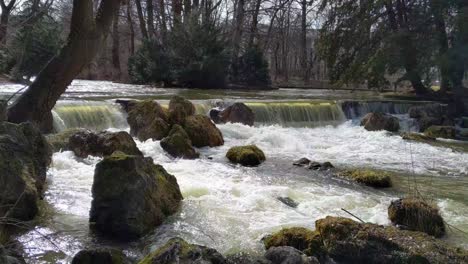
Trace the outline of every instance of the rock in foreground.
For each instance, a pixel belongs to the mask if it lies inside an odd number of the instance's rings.
[[[190,244],[183,240],[179,238],[173,238],[167,242],[164,246],[151,253],[138,263],[141,264],[187,264],[191,263],[210,264],[222,264],[227,263],[226,259],[219,253],[214,249],[208,248],[200,245]]]
[[[98,249],[82,250],[75,255],[71,263],[72,264],[129,264],[130,262],[124,254],[120,251],[115,249],[105,248],[100,248]]]
[[[213,147],[220,146],[224,144],[224,140],[221,132],[210,119],[209,117],[201,115],[194,115],[186,118],[183,127],[187,133],[194,147],[199,147],[199,148],[208,146]]]
[[[365,129],[369,131],[377,131],[384,130],[392,132],[396,132],[400,129],[399,120],[395,117],[381,113],[368,113],[361,121],[361,126],[364,126]]]
[[[190,138],[182,127],[178,125],[174,125],[171,130],[168,136],[160,142],[161,147],[172,156],[176,158],[195,159],[199,157],[199,153],[193,148]]]
[[[176,212],[182,199],[181,193],[175,177],[165,171],[162,166],[154,164],[151,158],[145,158],[141,156],[132,156],[117,152],[105,158],[96,165],[92,194],[93,198],[90,215],[90,221],[97,231],[108,237],[113,237],[123,240],[131,240],[146,234],[162,223],[167,216]]]
[[[315,255],[320,255],[322,252],[322,242],[319,233],[305,228],[299,227],[294,227],[292,228],[287,228],[273,234],[264,238],[263,242],[266,249],[274,247],[278,247],[287,246],[292,247],[301,251],[310,256]]]
[[[240,164],[244,166],[258,166],[266,160],[265,155],[261,149],[254,145],[250,145],[246,146],[241,146],[233,147],[227,152],[226,156],[231,162],[236,164]]]
[[[438,211],[437,207],[430,205],[423,200],[418,198],[405,198],[392,201],[388,209],[388,214],[389,218],[394,224],[402,226],[402,228],[415,231],[421,231],[439,238],[445,234],[445,227],[443,219]]]
[[[368,186],[376,188],[387,188],[392,186],[391,178],[387,173],[380,171],[373,170],[367,169],[364,170],[360,169],[351,169],[349,170],[345,170],[338,172],[338,176],[349,179],[358,183]]]
[[[33,219],[38,211],[38,201],[43,192],[46,179],[46,171],[51,162],[52,151],[50,146],[43,135],[29,123],[15,124],[3,122],[0,125],[0,217],[6,217],[25,221]]]
[[[268,251],[264,254],[265,259],[269,260],[271,264],[317,264],[320,262],[314,257],[309,257],[305,255],[300,251],[292,247],[286,246],[279,247],[273,247],[267,250]]]
[[[384,227],[373,224],[362,224],[346,218],[334,217],[330,216],[316,221],[316,228],[323,240],[323,244],[329,256],[339,263],[380,263],[384,264],[391,263],[467,263],[468,259],[467,253],[461,249],[452,248],[444,242],[420,232],[398,230],[396,227]]]

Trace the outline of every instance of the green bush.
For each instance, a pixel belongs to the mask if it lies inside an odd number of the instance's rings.
[[[153,83],[158,83],[162,82],[166,85],[170,84],[172,80],[169,57],[168,55],[161,45],[154,41],[146,40],[137,52],[133,56],[129,58],[128,64],[129,74],[131,81],[138,84]]]
[[[269,68],[268,63],[264,57],[262,50],[257,46],[249,47],[242,56],[238,58],[237,62],[234,62],[232,68],[232,74],[231,78],[233,82],[245,85],[256,86],[269,86],[271,83],[269,72]]]

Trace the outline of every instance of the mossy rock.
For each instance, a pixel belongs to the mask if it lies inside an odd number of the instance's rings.
[[[246,105],[243,103],[234,103],[234,104],[221,111],[219,114],[219,120],[223,123],[241,123],[245,125],[252,126],[254,125],[255,117],[255,115],[251,108],[250,108]]]
[[[400,128],[399,122],[398,118],[394,117],[393,116],[381,113],[368,113],[361,121],[361,126],[364,126],[365,129],[369,131],[377,131],[384,130],[392,132],[397,132]]]
[[[350,170],[345,170],[338,172],[338,176],[349,179],[358,183],[368,186],[376,188],[387,188],[392,186],[391,178],[388,173],[381,171],[374,170],[368,169],[348,169]]]
[[[226,155],[226,156],[231,162],[236,164],[240,164],[244,166],[257,166],[264,162],[266,159],[265,155],[261,149],[254,145],[249,145],[247,146],[238,146],[230,148]]]
[[[192,142],[193,146],[201,148],[206,146],[213,147],[220,146],[224,144],[224,140],[221,131],[213,123],[207,116],[199,115],[193,115],[186,118],[183,127],[187,133],[189,137]]]
[[[154,164],[151,158],[146,158],[142,156],[128,155],[121,152],[116,152],[110,156],[106,157],[96,165],[92,193],[93,200],[91,205],[90,222],[95,230],[104,236],[124,240],[131,240],[136,239],[146,234],[162,223],[166,217],[176,212],[183,198],[175,177],[167,172],[162,166]]]
[[[176,124],[183,125],[183,124],[185,120],[188,116],[194,115],[196,110],[194,105],[188,100],[180,96],[173,96],[170,101],[169,104],[169,111],[168,109],[169,117],[169,123],[173,125]]]
[[[171,130],[168,136],[160,142],[161,147],[172,156],[177,158],[194,159],[198,158],[199,154],[192,146],[191,140],[185,131],[182,127],[178,125],[174,125]]]
[[[436,138],[455,139],[456,137],[456,131],[455,127],[449,126],[431,126],[425,130],[424,133],[426,136]]]
[[[57,152],[70,150],[69,143],[69,138],[73,135],[80,132],[87,131],[87,129],[77,128],[71,128],[58,133],[46,135],[46,138],[50,145],[51,145],[53,152]]]
[[[443,219],[440,214],[438,209],[435,205],[431,205],[419,198],[405,198],[392,201],[388,209],[388,215],[393,224],[399,225],[406,229],[416,231],[421,231],[439,238],[445,234],[445,227]]]
[[[145,141],[149,139],[159,140],[165,137],[169,131],[168,114],[166,110],[158,103],[152,100],[147,100],[143,101],[132,101],[128,103],[128,114],[127,121],[130,127],[130,135],[137,137],[140,141]]]
[[[309,256],[323,256],[323,245],[322,241],[318,232],[310,230],[305,228],[299,227],[292,227],[283,229],[271,235],[264,238],[263,242],[267,250],[273,247],[289,246],[297,249],[303,252]]]
[[[97,249],[92,249],[82,250],[75,255],[71,263],[72,264],[129,264],[130,262],[124,254],[120,250],[108,248],[99,248]]]
[[[402,139],[407,140],[419,142],[425,143],[429,142],[433,142],[436,141],[436,138],[428,136],[423,134],[415,133],[410,133],[406,132],[401,134]]]
[[[359,223],[347,218],[329,216],[324,219],[320,219],[316,221],[316,229],[319,233],[327,253],[332,259],[338,263],[380,263],[384,264],[397,263],[457,263],[455,264],[467,263],[468,259],[468,253],[461,249],[452,247],[440,240],[438,240],[424,233],[404,230],[400,230],[394,227],[385,227],[373,224],[365,224]]]
[[[138,264],[151,264],[155,263],[160,264],[182,264],[187,263],[222,264],[227,262],[225,258],[219,253],[216,250],[202,246],[188,243],[182,239],[178,238],[174,238],[169,240],[165,245],[151,253],[141,260]]]

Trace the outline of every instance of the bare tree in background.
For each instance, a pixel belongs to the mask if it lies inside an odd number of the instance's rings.
[[[8,31],[9,18],[12,11],[15,5],[16,1],[17,0],[10,0],[8,4],[5,0],[0,0],[1,13],[0,18],[0,44],[4,44],[6,40],[7,31]]]

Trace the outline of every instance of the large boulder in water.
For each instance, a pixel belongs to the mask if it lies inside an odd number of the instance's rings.
[[[182,196],[176,178],[167,172],[162,166],[154,164],[151,158],[128,155],[118,152],[106,157],[96,165],[92,193],[92,201],[90,215],[90,221],[96,230],[106,236],[124,240],[130,240],[135,239],[149,232],[162,223],[166,217],[176,212],[179,206]]]
[[[305,228],[299,227],[294,227],[283,229],[275,233],[264,238],[263,241],[264,245],[267,250],[273,247],[278,247],[287,246],[292,247],[310,256],[314,255],[317,256],[321,256],[323,253],[323,246],[322,241],[318,232],[310,230]]]
[[[188,243],[180,238],[173,238],[167,242],[164,246],[151,253],[139,262],[139,264],[151,264],[155,263],[160,264],[188,264],[192,263],[209,264],[223,264],[227,263],[226,259],[219,253],[214,249],[203,246]]]
[[[246,105],[243,103],[234,103],[234,104],[221,111],[218,115],[219,115],[219,121],[223,123],[241,123],[245,125],[252,126],[253,126],[255,119],[255,115],[253,111]]]
[[[82,130],[69,137],[69,149],[75,153],[75,155],[81,158],[85,158],[90,155],[95,156],[106,156],[110,155],[116,151],[120,151],[130,155],[142,155],[135,142],[131,136],[126,132],[122,131],[113,133],[114,132],[103,132],[97,133],[87,130]]]
[[[34,218],[38,211],[38,200],[42,195],[46,179],[46,171],[51,162],[52,151],[50,146],[43,135],[30,123],[15,124],[3,122],[0,125],[0,217],[7,217],[22,220],[30,220]]]
[[[108,248],[100,248],[96,249],[90,249],[82,250],[75,255],[71,263],[72,264],[128,264],[131,262],[127,258],[122,251],[116,249]]]
[[[282,246],[280,247],[273,247],[267,250],[264,256],[271,264],[317,264],[320,262],[314,257],[309,257],[305,255],[300,251],[292,247],[286,246]]]
[[[437,138],[454,139],[456,138],[456,134],[457,132],[455,127],[449,126],[431,126],[424,131],[424,135],[429,136],[427,137]]]
[[[190,138],[182,127],[178,125],[174,125],[171,130],[168,136],[162,140],[161,140],[160,144],[162,148],[172,156],[177,158],[194,159],[198,158],[199,154],[193,147]]]
[[[349,169],[347,170],[342,170],[337,173],[337,176],[348,179],[367,186],[377,188],[387,188],[392,186],[390,175],[386,172],[376,170],[368,169]]]
[[[199,115],[193,115],[186,118],[183,127],[187,133],[189,137],[192,142],[193,146],[198,147],[207,147],[205,146],[213,147],[220,146],[224,144],[224,140],[221,132],[211,120],[207,116]]]
[[[172,124],[176,124],[183,125],[183,124],[185,120],[188,116],[194,115],[196,110],[194,105],[188,100],[182,97],[178,96],[173,96],[175,97],[172,97],[169,103],[169,123]]]
[[[249,145],[247,146],[238,146],[230,148],[226,155],[226,156],[231,162],[236,164],[240,164],[244,166],[257,166],[264,162],[266,159],[265,155],[261,149],[254,145]]]
[[[51,134],[46,135],[46,138],[52,148],[53,152],[65,151],[70,150],[69,143],[69,138],[75,134],[79,132],[84,132],[89,131],[89,130],[81,128],[71,128],[57,133]]]
[[[329,256],[338,263],[382,263],[380,264],[400,263],[467,263],[468,259],[468,253],[461,249],[452,248],[444,242],[436,239],[424,233],[404,230],[400,230],[394,227],[385,227],[373,224],[362,224],[346,218],[329,216],[316,221],[316,230],[320,233],[325,249]]]
[[[445,227],[443,219],[441,216],[437,207],[429,204],[419,198],[404,198],[392,201],[388,209],[388,215],[390,220],[396,225],[402,226],[405,229],[424,232],[435,237],[442,237],[445,233]]]
[[[396,132],[400,129],[399,121],[397,118],[390,115],[388,115],[381,113],[368,113],[361,121],[361,126],[364,126],[365,129],[369,131],[375,131],[384,130],[392,132]]]
[[[154,101],[149,100],[139,102],[133,101],[128,104],[128,114],[127,121],[130,127],[130,135],[137,137],[140,141],[145,141],[149,139],[160,140],[168,134],[170,127],[168,123],[168,115],[165,109],[161,105]]]

